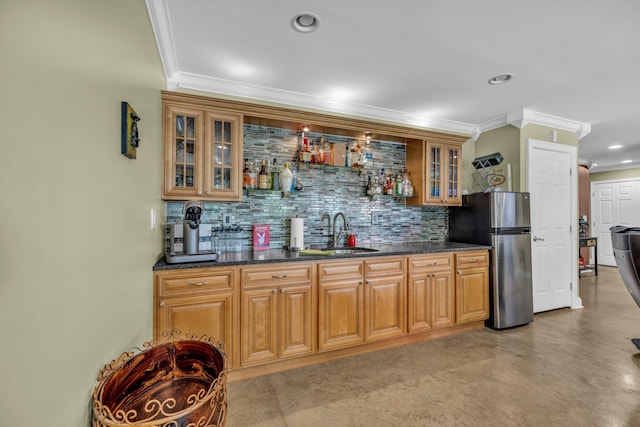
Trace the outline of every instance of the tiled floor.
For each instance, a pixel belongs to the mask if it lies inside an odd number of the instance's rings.
[[[536,315],[533,323],[526,326],[500,331],[485,329],[308,367],[228,384],[229,413],[226,425],[232,427],[255,426],[266,427],[351,426],[640,426],[640,366],[636,362],[640,356],[629,338],[640,337],[640,311],[625,288],[615,268],[601,267],[597,279],[590,273],[580,278],[580,293],[585,308],[579,310],[563,309]]]

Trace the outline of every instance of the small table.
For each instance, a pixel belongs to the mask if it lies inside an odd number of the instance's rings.
[[[586,265],[579,268],[579,273],[586,269],[593,268],[596,276],[598,275],[598,265],[597,242],[597,237],[579,237],[579,248],[587,247],[588,248],[594,248],[594,265]]]

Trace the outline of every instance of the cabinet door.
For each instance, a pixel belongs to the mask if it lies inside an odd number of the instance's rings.
[[[462,201],[461,194],[461,165],[460,161],[461,157],[461,148],[457,146],[446,145],[443,152],[446,170],[446,174],[443,175],[444,180],[443,185],[443,189],[445,190],[444,199],[445,204],[450,205],[461,205]]]
[[[363,279],[352,279],[319,284],[318,316],[319,351],[326,351],[360,344],[364,342],[364,293]]]
[[[270,287],[256,289],[242,290],[241,311],[241,357],[240,362],[242,366],[263,363],[277,359],[278,346],[278,313],[277,309],[278,293],[277,288]]]
[[[406,331],[405,306],[405,283],[404,275],[366,279],[365,284],[365,301],[366,313],[365,320],[366,324],[365,333],[365,341],[371,341],[403,335]]]
[[[460,324],[488,319],[489,313],[488,276],[488,267],[477,267],[473,268],[458,269],[456,277],[456,323]]]
[[[412,333],[423,332],[432,328],[431,301],[431,292],[430,279],[425,272],[422,274],[413,274],[409,275],[408,284],[408,332]]]
[[[443,179],[446,175],[445,166],[443,163],[445,151],[445,144],[434,142],[427,142],[426,145],[426,172],[425,198],[424,196],[425,203],[432,204],[444,204],[445,189],[443,186]]]
[[[203,183],[204,196],[215,200],[232,201],[240,201],[242,197],[242,183],[241,179],[242,173],[241,159],[242,153],[242,116],[207,109],[204,140]]]
[[[452,326],[454,323],[454,285],[451,271],[442,271],[433,273],[430,281],[432,300],[432,321],[431,325],[434,329]]]
[[[223,292],[211,295],[191,297],[162,299],[158,301],[158,323],[156,340],[162,341],[165,332],[169,331],[180,330],[183,336],[190,334],[206,335],[217,340],[223,345],[227,355],[229,366],[232,367],[233,338],[232,319],[233,319],[232,292]]]
[[[163,184],[163,200],[184,200],[202,195],[202,177],[201,164],[203,153],[203,114],[201,110],[165,105],[164,112]]]
[[[301,285],[299,286],[291,286],[281,287],[278,305],[279,317],[279,357],[281,358],[311,354],[314,350],[315,335],[314,334],[315,325],[313,313],[313,297],[311,285]]]

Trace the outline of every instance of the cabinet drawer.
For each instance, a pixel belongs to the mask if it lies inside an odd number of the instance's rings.
[[[456,268],[468,268],[482,266],[486,266],[489,264],[488,251],[473,251],[471,252],[464,252],[456,254]]]
[[[373,260],[369,260],[365,261],[366,267],[365,273],[367,277],[384,276],[395,274],[403,274],[404,270],[404,258],[400,257],[401,258],[385,258]]]
[[[437,270],[448,270],[452,268],[452,254],[448,253],[446,254],[442,254],[423,256],[413,256],[408,258],[409,271],[412,273],[419,272]]]
[[[234,269],[190,269],[188,270],[175,270],[167,272],[156,273],[158,295],[161,297],[196,294],[222,290],[234,290]]]
[[[280,264],[256,267],[243,268],[241,273],[242,281],[242,288],[260,286],[267,284],[287,284],[291,283],[300,284],[308,284],[312,282],[312,264],[300,263],[294,263]]]
[[[341,261],[343,262],[321,263],[318,264],[318,276],[319,281],[344,279],[363,278],[363,267],[364,263],[361,261]]]

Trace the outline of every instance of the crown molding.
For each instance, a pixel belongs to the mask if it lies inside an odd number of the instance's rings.
[[[573,132],[581,139],[591,132],[591,124],[563,118],[533,111],[524,108],[522,111],[513,112],[478,124],[479,131],[481,133],[507,125],[511,125],[520,129],[529,124],[535,124],[545,126],[556,129]]]
[[[165,76],[170,80],[169,76],[174,76],[178,71],[177,59],[175,56],[175,50],[173,44],[173,38],[171,32],[171,27],[169,17],[168,7],[166,1],[152,0],[146,0],[146,4],[157,45],[159,49],[160,57],[163,68],[165,72]]]
[[[179,88],[208,92],[223,95],[291,106],[383,121],[410,126],[416,128],[458,133],[472,136],[477,133],[477,126],[473,124],[443,119],[415,115],[395,110],[387,109],[366,105],[332,101],[319,97],[302,93],[271,88],[234,81],[216,78],[189,73],[177,72],[167,79],[168,87],[172,90]]]

